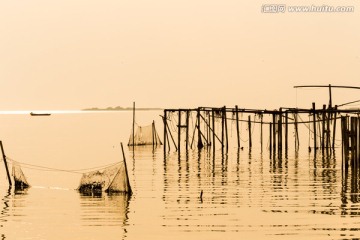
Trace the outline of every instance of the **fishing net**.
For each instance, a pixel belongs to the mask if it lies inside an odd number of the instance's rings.
[[[20,166],[20,165],[15,162],[13,162],[12,167],[12,175],[14,179],[15,190],[16,189],[24,189],[29,187],[30,186]]]
[[[135,133],[134,140],[133,139],[133,135],[131,134],[129,139],[128,146],[133,146],[133,145],[137,146],[142,145],[162,145],[162,143],[158,134],[155,128],[155,124],[153,122],[151,125],[145,126],[138,126]]]
[[[129,181],[125,164],[123,162],[101,170],[92,171],[84,174],[83,173],[78,190],[83,193],[100,192],[118,192],[131,193],[131,189]]]

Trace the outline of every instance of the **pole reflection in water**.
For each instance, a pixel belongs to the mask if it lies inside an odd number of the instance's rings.
[[[6,192],[1,200],[3,205],[2,208],[0,218],[0,230],[7,226],[4,226],[9,219],[8,219],[10,215],[9,212],[10,205],[9,207],[9,205],[11,193],[11,188],[9,188]],[[1,240],[6,239],[6,237],[4,233],[1,234]],[[2,232],[1,230],[0,232]]]
[[[80,204],[82,209],[81,214],[81,221],[83,226],[126,226],[128,219],[128,210],[130,197],[128,194],[116,193],[100,193],[94,194],[90,194],[88,195],[80,194]],[[125,233],[127,228],[124,228]]]
[[[346,216],[356,217],[360,212],[359,206],[360,198],[359,169],[342,173],[334,153],[326,155],[316,154],[309,154],[307,159],[297,152],[292,156],[272,153],[270,159],[263,158],[262,154],[258,155],[238,149],[235,153],[224,154],[220,149],[213,156],[212,151],[203,150],[199,151],[191,151],[186,154],[168,154],[164,157],[163,198],[165,206],[162,226],[168,231],[174,231],[179,233],[179,239],[190,233],[192,239],[201,236],[206,236],[212,239],[226,236],[231,238],[238,236],[256,239],[264,238],[268,239],[282,237],[281,239],[303,239],[307,237],[314,239],[344,239],[360,237],[359,227],[360,219],[348,218]]]

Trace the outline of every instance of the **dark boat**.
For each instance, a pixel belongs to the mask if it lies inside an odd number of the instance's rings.
[[[30,112],[30,115],[33,116],[49,116],[52,114],[48,113],[38,113]]]

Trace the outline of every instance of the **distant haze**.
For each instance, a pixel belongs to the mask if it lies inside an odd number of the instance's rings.
[[[294,90],[293,85],[316,84],[351,85],[360,87],[360,1],[286,1],[287,4],[310,5],[314,4],[351,5],[355,7],[354,13],[261,13],[261,6],[269,1],[208,0],[154,1],[135,0],[131,1],[110,0],[106,1],[78,0],[47,1],[43,0],[17,1],[0,1],[0,110],[65,109],[81,109],[91,107],[105,108],[111,106],[131,107],[134,100],[138,107],[184,107],[236,105],[249,108],[310,107],[313,100],[319,105],[328,101],[328,89]],[[339,104],[360,99],[360,90],[334,90],[334,102]]]

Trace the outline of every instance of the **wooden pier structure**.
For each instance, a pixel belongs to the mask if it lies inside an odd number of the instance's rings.
[[[360,90],[360,87],[348,86],[335,86],[330,84],[328,85],[312,85],[294,86],[294,88],[328,88],[329,92],[329,101],[328,105],[324,104],[320,108],[316,108],[315,102],[309,109],[293,108],[281,108],[273,110],[246,109],[236,106],[232,108],[224,107],[217,108],[211,107],[200,107],[192,109],[165,109],[163,118],[164,128],[164,152],[170,151],[172,144],[179,153],[184,147],[186,151],[193,148],[195,143],[198,148],[211,147],[214,151],[218,147],[227,152],[230,144],[236,144],[237,148],[243,149],[247,145],[250,151],[253,146],[255,135],[253,130],[258,126],[260,146],[262,152],[265,145],[270,152],[281,154],[285,150],[286,155],[290,145],[289,142],[292,137],[294,148],[297,152],[300,147],[300,131],[303,136],[304,131],[299,130],[299,126],[305,126],[308,131],[308,149],[316,154],[319,149],[326,154],[333,150],[338,146],[341,146],[343,150],[343,155],[348,155],[360,162],[360,136],[359,132],[360,126],[360,109],[343,109],[343,106],[360,101],[359,100],[333,106],[332,91],[333,88],[355,89]],[[341,118],[341,139],[337,140],[338,122]],[[232,141],[229,136],[233,136],[237,139]],[[342,142],[337,145],[336,141]]]
[[[210,147],[214,150],[220,147],[222,151],[228,151],[230,144],[234,145],[242,149],[245,147],[252,148],[255,139],[254,132],[254,128],[257,127],[259,134],[260,149],[263,150],[264,146],[271,152],[276,152],[280,154],[289,149],[292,138],[295,151],[299,150],[300,144],[300,132],[299,127],[305,125],[308,132],[308,149],[315,152],[320,150],[326,153],[327,152],[334,149],[341,144],[336,144],[336,141],[342,141],[343,151],[353,151],[355,144],[357,148],[356,153],[358,158],[360,153],[359,146],[359,121],[360,109],[339,109],[336,105],[332,107],[324,105],[317,109],[314,102],[311,109],[289,108],[281,108],[274,110],[243,109],[236,106],[232,108],[224,107],[217,108],[209,107],[200,107],[192,109],[165,109],[163,118],[164,128],[164,152],[169,151],[173,146],[176,151],[188,150],[197,147],[197,148]],[[342,140],[337,140],[337,127],[341,126]],[[351,132],[343,130],[350,128]],[[341,125],[337,122],[341,119]],[[352,132],[357,130],[356,134]]]

